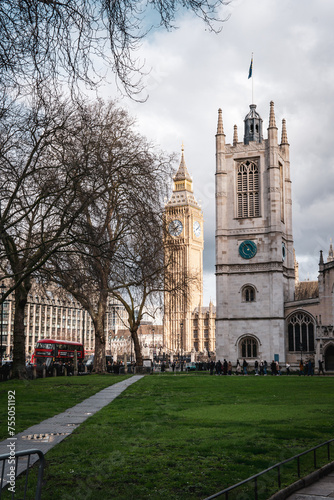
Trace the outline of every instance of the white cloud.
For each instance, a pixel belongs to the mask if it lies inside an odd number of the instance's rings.
[[[195,194],[201,200],[205,218],[204,289],[205,304],[215,297],[214,274],[214,247],[215,213],[214,200],[215,138],[218,107],[222,108],[227,143],[233,141],[233,125],[238,124],[239,140],[243,138],[243,120],[248,111],[252,96],[251,81],[247,79],[251,53],[254,52],[254,100],[264,121],[264,136],[268,125],[269,101],[275,101],[276,122],[280,130],[282,118],[286,118],[291,160],[294,238],[301,279],[316,279],[320,248],[326,260],[330,237],[334,237],[334,150],[333,146],[334,104],[334,31],[332,25],[334,14],[334,2],[330,0],[307,2],[301,0],[235,0],[223,12],[232,14],[218,35],[205,30],[205,25],[193,15],[183,13],[177,21],[179,29],[170,32],[156,31],[145,41],[139,54],[151,71],[147,78],[147,87],[150,97],[146,103],[140,104],[123,100],[132,114],[136,115],[142,133],[168,151],[179,151],[184,141],[187,167],[193,178]]]

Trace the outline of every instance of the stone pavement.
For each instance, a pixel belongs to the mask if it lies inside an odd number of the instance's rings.
[[[10,453],[10,443],[15,447],[15,451],[19,451],[31,449],[40,449],[44,454],[68,436],[83,422],[89,417],[94,414],[114,400],[118,396],[128,387],[143,377],[143,375],[134,375],[132,377],[110,386],[104,389],[64,412],[54,416],[39,423],[12,437],[8,438],[0,443],[0,454]],[[19,474],[26,469],[25,462],[20,459],[19,466]],[[37,461],[38,457],[35,455],[31,458],[30,465]]]
[[[328,475],[324,477],[312,484],[299,490],[293,494],[287,497],[286,496],[287,500],[309,500],[313,499],[316,500],[323,500],[331,498],[334,498],[334,471]]]

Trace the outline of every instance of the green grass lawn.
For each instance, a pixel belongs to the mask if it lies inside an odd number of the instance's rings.
[[[16,413],[16,433],[21,432],[29,427],[66,410],[106,387],[123,380],[126,376],[98,375],[93,375],[70,377],[41,378],[34,380],[12,380],[0,383],[0,407],[2,410],[0,414],[0,440],[8,438],[7,411],[8,391],[15,391]]]
[[[333,392],[334,378],[318,377],[213,377],[194,374],[173,376],[168,374],[145,377],[122,393],[116,400],[86,421],[67,438],[46,455],[47,464],[44,477],[43,499],[110,499],[123,500],[158,499],[181,500],[201,499],[250,476],[272,465],[333,437],[334,417]],[[260,484],[261,498],[268,498],[275,488],[264,491],[264,487],[275,485],[274,477],[268,477]],[[285,484],[295,481],[288,468],[282,472]],[[233,498],[240,500],[254,497],[248,493],[239,491]],[[301,475],[309,473],[305,465]]]

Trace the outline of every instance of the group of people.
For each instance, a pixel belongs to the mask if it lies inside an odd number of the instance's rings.
[[[274,360],[273,359],[269,366],[266,360],[259,361],[256,359],[253,366],[255,375],[261,376],[265,376],[269,374],[273,376],[281,375],[282,373],[279,362]],[[216,374],[217,375],[233,375],[233,367],[231,362],[224,359],[222,363],[219,359],[217,362],[211,361],[209,365],[210,375]],[[314,364],[311,359],[306,362],[300,361],[299,370],[299,375],[306,375],[310,376],[314,375]],[[244,358],[241,363],[238,359],[234,373],[236,375],[248,375],[249,368],[249,364]],[[323,362],[319,359],[319,367],[318,374],[324,374]],[[287,363],[285,366],[285,371],[286,375],[289,375],[291,366]]]

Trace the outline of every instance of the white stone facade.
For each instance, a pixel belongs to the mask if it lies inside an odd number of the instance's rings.
[[[273,103],[271,103],[267,140],[262,138],[262,120],[252,104],[250,113],[245,117],[245,137],[243,142],[238,142],[236,127],[233,144],[225,144],[221,109],[219,113],[216,140],[216,281],[217,291],[216,340],[216,358],[229,360],[236,364],[237,359],[245,358],[251,363],[256,359],[265,359],[270,363],[274,358],[285,363],[285,320],[284,303],[294,297],[294,256],[293,252],[290,166],[285,121],[282,126],[282,141],[278,143]]]

